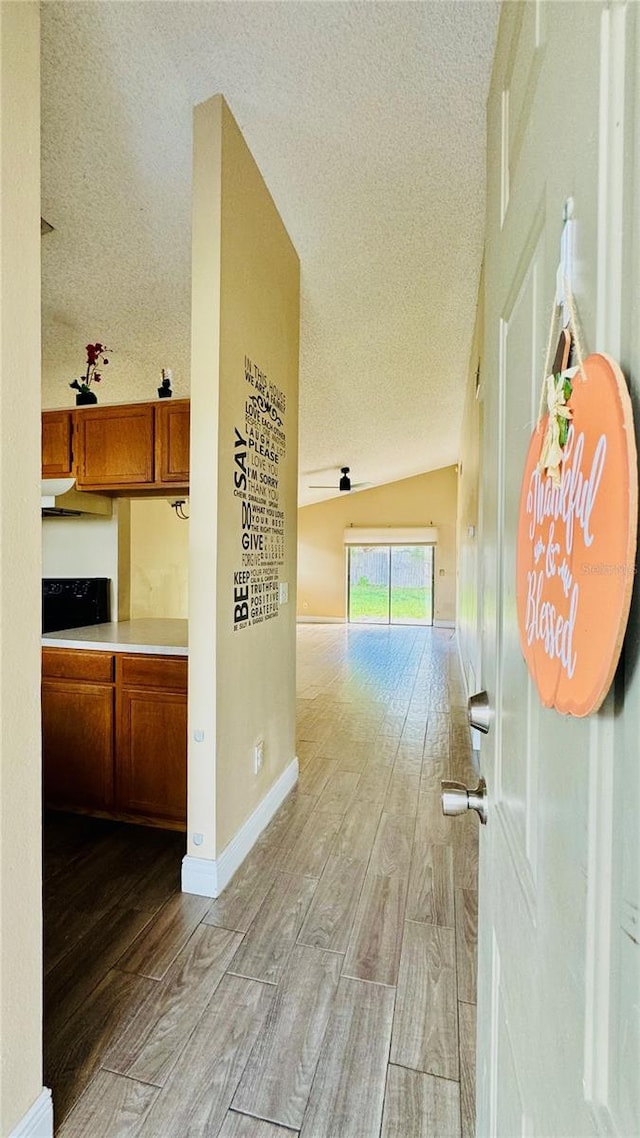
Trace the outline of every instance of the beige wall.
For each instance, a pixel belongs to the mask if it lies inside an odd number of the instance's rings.
[[[481,559],[479,555],[481,519],[480,502],[482,431],[482,333],[484,317],[484,277],[482,274],[479,289],[478,307],[470,360],[461,437],[461,458],[459,466],[457,527],[457,614],[458,640],[468,693],[472,694],[480,688],[480,662],[481,632],[479,624],[479,598]]]
[[[130,578],[132,619],[148,617],[169,618],[186,618],[188,614],[189,522],[180,519],[166,500],[133,500],[131,505]]]
[[[86,364],[85,339],[79,332],[59,323],[49,314],[44,324],[44,351],[42,363],[42,407],[48,410],[74,406],[76,393],[68,384],[82,374]],[[142,352],[135,358],[127,353],[127,347],[116,340],[111,346],[113,350],[97,394],[100,404],[116,404],[153,400],[157,398],[157,389],[161,381],[161,370],[163,366],[171,367],[173,361],[159,356],[154,359]],[[189,374],[174,368],[172,386],[175,398],[187,398],[189,394]],[[55,233],[43,239],[43,257],[54,254]],[[99,328],[93,333],[98,338],[112,339],[108,329]],[[139,345],[131,344],[128,349],[135,350]]]
[[[188,614],[189,522],[179,519],[165,499],[139,500],[114,499],[112,517],[86,516],[75,518],[42,518],[42,573],[44,577],[105,576],[111,578],[111,613],[113,621],[147,617],[168,618],[186,618]]]
[[[263,180],[224,101],[219,96],[196,108],[194,123],[194,163],[191,490],[189,610],[190,627],[189,750],[189,855],[211,859],[219,855],[295,756],[295,624],[299,261]],[[238,628],[234,626],[234,572],[243,571],[241,513],[244,490],[234,483],[235,428],[246,434],[246,407],[253,389],[246,383],[244,366],[247,355],[286,396],[286,453],[278,463],[279,496],[285,516],[285,548],[277,578],[289,584],[289,603],[278,608],[275,618]],[[253,773],[253,748],[258,739],[264,739],[264,766],[259,775]],[[195,742],[195,731],[203,735],[202,743]]]
[[[298,513],[298,615],[302,617],[327,617],[344,619],[346,615],[346,558],[343,538],[345,529],[350,526],[419,526],[432,525],[438,528],[439,537],[435,555],[435,579],[434,620],[455,621],[455,542],[457,478],[455,466],[438,470],[301,508]]]
[[[111,615],[113,619],[128,619],[128,606],[126,598],[128,594],[130,569],[128,543],[128,501],[115,501],[112,517],[86,516],[75,518],[46,517],[42,521],[42,577],[84,577],[103,576],[111,579]]]
[[[39,420],[40,334],[39,6],[35,3],[4,3],[0,5],[1,129],[0,164],[0,305],[2,318],[0,345],[0,623],[0,1134],[7,1136],[42,1092],[41,764],[39,697],[40,653],[40,424]]]

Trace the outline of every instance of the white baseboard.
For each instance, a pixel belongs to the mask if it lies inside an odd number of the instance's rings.
[[[44,1087],[39,1096],[16,1126],[11,1132],[9,1138],[53,1138],[54,1128],[52,1094],[50,1089]]]
[[[183,858],[181,876],[181,887],[183,892],[196,895],[213,898],[219,896],[217,862],[213,859],[199,858],[186,854]]]
[[[445,620],[433,620],[433,627],[455,629],[456,625],[455,621]]]
[[[337,623],[342,624],[346,623],[346,617],[311,616],[302,615],[298,615],[296,619],[298,623],[304,623],[335,624]]]
[[[215,898],[222,892],[246,857],[257,840],[298,780],[298,759],[294,758],[270,789],[217,859],[208,859],[185,855],[182,865],[182,891],[196,895]]]

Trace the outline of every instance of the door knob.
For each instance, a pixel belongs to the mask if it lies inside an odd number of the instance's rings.
[[[486,782],[481,776],[478,785],[475,789],[471,790],[460,782],[443,780],[441,784],[441,797],[443,814],[452,816],[462,814],[469,810],[475,810],[478,814],[482,824],[486,824],[487,818],[487,799]]]
[[[488,694],[484,690],[469,697],[468,702],[468,720],[471,727],[476,729],[485,734],[489,731],[492,719],[492,711],[489,704]]]

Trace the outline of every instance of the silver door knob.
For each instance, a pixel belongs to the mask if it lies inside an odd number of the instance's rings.
[[[487,793],[485,780],[481,777],[476,788],[472,791],[460,782],[443,780],[441,784],[441,797],[443,814],[449,816],[462,814],[469,810],[475,810],[478,814],[482,824],[486,824],[487,818]]]
[[[492,719],[492,711],[489,704],[488,694],[484,690],[471,696],[468,700],[468,720],[471,727],[476,729],[485,734],[489,731]]]

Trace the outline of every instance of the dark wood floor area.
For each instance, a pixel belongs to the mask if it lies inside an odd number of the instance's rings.
[[[183,835],[61,815],[48,816],[45,827],[45,999],[46,1083],[53,1089],[57,1136],[66,1138],[286,1138],[470,1138],[474,1133],[475,953],[477,894],[477,818],[443,819],[438,796],[441,777],[474,778],[454,641],[449,630],[304,626],[299,634],[299,782],[227,890],[216,902],[178,892]]]

